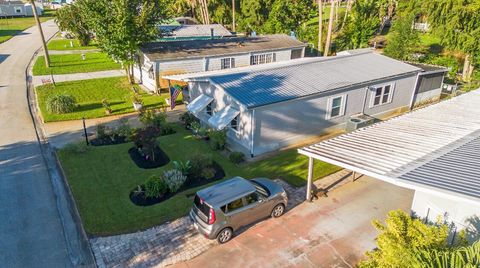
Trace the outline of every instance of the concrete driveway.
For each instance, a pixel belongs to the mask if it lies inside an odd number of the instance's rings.
[[[25,73],[26,68],[33,54],[41,45],[38,30],[33,27],[0,45],[0,201],[0,267],[61,267],[88,266],[93,264],[80,257],[74,253],[74,249],[82,237],[71,237],[67,235],[78,226],[69,215],[60,213],[57,204],[66,205],[62,198],[56,195],[53,189],[50,174],[42,155],[28,107]],[[58,29],[52,20],[43,24],[46,37],[52,36]]]
[[[362,177],[355,182],[347,184],[330,193],[328,198],[322,198],[312,203],[304,203],[298,206],[279,219],[264,221],[250,228],[224,245],[218,245],[198,257],[169,267],[227,267],[232,268],[239,267],[352,267],[362,259],[366,250],[374,249],[377,232],[371,225],[372,219],[384,219],[388,211],[396,209],[410,210],[413,195],[413,191],[395,186],[387,183],[366,177]]]

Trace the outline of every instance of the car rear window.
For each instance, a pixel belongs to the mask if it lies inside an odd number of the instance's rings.
[[[269,195],[271,194],[268,189],[268,188],[263,185],[260,183],[256,181],[252,180],[249,181],[255,186],[257,192],[265,197],[271,196]]]
[[[210,209],[210,206],[205,203],[198,195],[195,195],[194,202],[195,207],[204,215],[198,215],[203,219],[207,221],[208,221],[208,217]]]

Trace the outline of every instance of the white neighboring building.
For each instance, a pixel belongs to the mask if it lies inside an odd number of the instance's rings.
[[[330,163],[370,177],[415,190],[415,194],[412,204],[412,214],[433,222],[440,216],[450,223],[453,231],[465,229],[468,237],[472,241],[480,238],[480,89],[477,90],[369,127],[300,149],[299,153],[309,157],[309,182],[311,182],[313,169],[311,165],[315,159]]]
[[[157,42],[150,43],[142,46],[139,52],[139,59],[141,66],[135,65],[134,72],[135,79],[141,83],[151,91],[156,91],[160,88],[168,88],[168,82],[162,78],[166,75],[192,73],[215,70],[228,69],[246,66],[275,62],[286,61],[304,57],[305,48],[305,44],[287,35],[265,35],[267,36],[247,37],[234,37],[218,39]]]
[[[25,3],[21,1],[17,1],[13,0],[12,1],[6,0],[0,0],[0,17],[15,17],[34,16],[32,7],[30,3]],[[43,4],[39,3],[40,2],[35,2],[37,12],[38,16],[43,14]]]

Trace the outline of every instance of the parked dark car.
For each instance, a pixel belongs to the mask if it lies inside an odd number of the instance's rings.
[[[194,204],[190,212],[189,216],[193,222],[195,228],[208,239],[216,239],[220,243],[225,243],[233,237],[233,233],[241,227],[255,222],[268,216],[275,217],[279,217],[284,214],[288,201],[287,195],[282,186],[269,179],[263,178],[259,178],[248,180],[240,177],[236,177],[197,192],[194,199]]]

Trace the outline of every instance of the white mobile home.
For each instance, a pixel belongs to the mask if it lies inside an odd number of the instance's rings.
[[[159,42],[150,43],[143,46],[139,54],[139,59],[141,67],[137,66],[134,69],[135,78],[151,91],[156,91],[160,88],[168,88],[168,82],[162,78],[166,75],[201,72],[214,70],[238,68],[243,66],[256,65],[267,63],[286,61],[293,59],[304,57],[305,44],[287,35],[266,35],[268,36],[246,37],[234,37],[218,39]]]
[[[314,159],[330,163],[364,175],[403,187],[415,190],[411,210],[414,215],[435,223],[439,216],[450,224],[453,232],[464,229],[471,242],[480,239],[480,89],[474,91],[366,128],[300,149],[300,153],[310,158],[308,182],[311,182],[314,175],[312,167]]]
[[[0,17],[14,17],[33,16],[33,9],[31,4],[29,3],[25,3],[21,1],[0,0]],[[36,8],[38,16],[43,14],[43,5],[40,3],[36,2]]]
[[[307,58],[261,66],[253,66],[229,70],[171,76],[165,78],[188,82],[191,102],[186,108],[207,125],[219,129],[227,128],[228,144],[231,149],[241,151],[253,157],[265,153],[318,138],[318,136],[344,129],[346,124],[352,117],[365,116],[373,118],[382,118],[409,110],[415,99],[414,93],[419,75],[423,69],[377,54],[367,52],[353,55],[319,58]],[[439,95],[431,97],[438,99]]]

